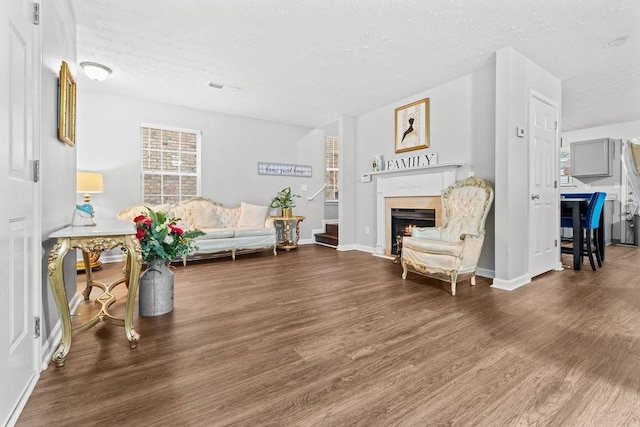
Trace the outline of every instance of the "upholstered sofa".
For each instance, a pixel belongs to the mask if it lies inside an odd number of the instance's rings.
[[[147,212],[147,207],[157,211],[167,211],[169,215],[180,219],[178,224],[187,229],[198,228],[207,234],[196,239],[196,245],[200,249],[188,259],[228,255],[235,259],[237,253],[248,252],[269,249],[276,255],[276,232],[273,222],[268,216],[268,208],[242,202],[240,206],[234,207],[226,207],[209,199],[200,197],[187,200],[177,204],[152,205],[142,204],[132,206],[118,213],[118,219],[133,221],[137,215]]]

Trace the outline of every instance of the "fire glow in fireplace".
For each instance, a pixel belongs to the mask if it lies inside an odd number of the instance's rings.
[[[434,227],[436,224],[436,213],[435,209],[423,209],[391,208],[391,234],[392,238],[391,245],[391,252],[394,256],[398,254],[398,240],[405,236],[410,236],[413,227]]]

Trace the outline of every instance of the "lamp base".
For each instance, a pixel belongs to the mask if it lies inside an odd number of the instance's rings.
[[[81,209],[77,206],[73,214],[71,226],[95,226],[96,224],[93,218],[94,218],[93,213],[89,213],[85,210]]]

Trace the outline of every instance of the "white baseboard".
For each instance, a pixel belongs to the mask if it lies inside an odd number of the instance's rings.
[[[364,252],[369,253],[373,253],[375,252],[375,248],[370,247],[362,245],[354,244],[350,244],[352,245],[338,245],[337,250],[342,251],[348,251],[355,250]]]
[[[316,245],[328,247],[333,249],[337,249],[337,247],[333,245],[326,244],[321,242],[314,242],[315,244]]]
[[[24,391],[24,392],[14,408],[10,416],[6,425],[8,427],[15,426],[20,416],[22,411],[26,405],[30,396],[32,393],[39,379],[40,374],[33,375]]]
[[[375,250],[372,254],[373,256],[389,260],[391,260],[395,259],[395,256],[390,256],[388,255],[375,253]]]
[[[122,254],[118,254],[114,255],[102,255],[99,260],[103,263],[115,263],[122,262],[123,258]]]
[[[495,277],[495,270],[482,268],[477,268],[476,273],[476,275],[482,277],[492,279],[496,278]]]
[[[54,352],[57,348],[62,337],[61,321],[59,318],[46,341],[44,342],[40,353],[42,356],[41,362],[42,366],[42,370],[46,370],[48,367]],[[74,315],[83,298],[80,293],[76,292],[69,303],[70,313]]]
[[[510,291],[514,290],[523,286],[531,282],[531,275],[526,274],[519,277],[509,280],[495,279],[494,277],[492,287],[498,289]]]

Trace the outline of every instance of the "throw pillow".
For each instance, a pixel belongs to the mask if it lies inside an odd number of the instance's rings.
[[[265,222],[268,211],[268,207],[249,204],[244,202],[241,202],[240,216],[236,227],[253,227],[260,228],[264,227]]]

